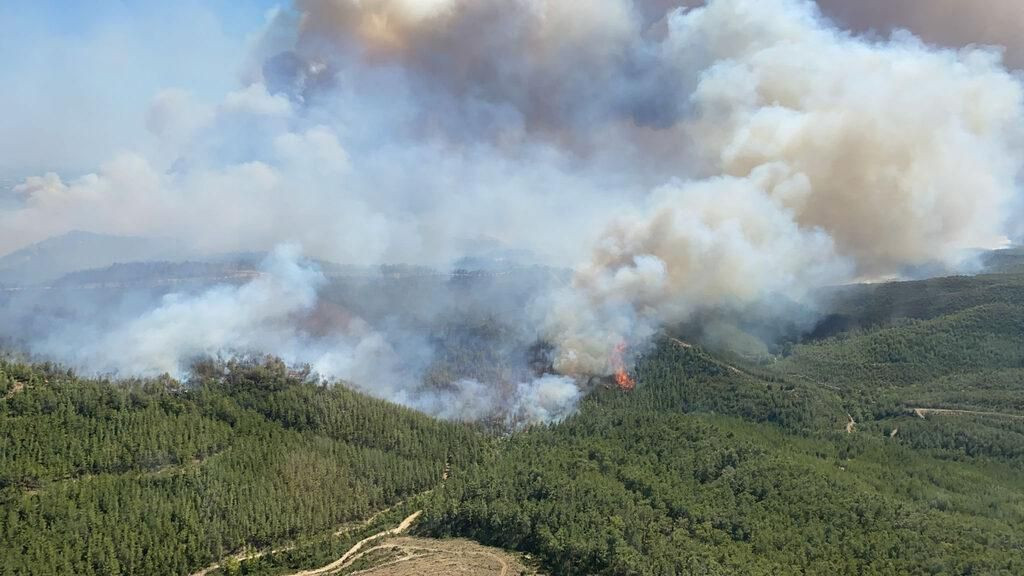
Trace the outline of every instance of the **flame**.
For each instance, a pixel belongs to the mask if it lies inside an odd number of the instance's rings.
[[[625,365],[624,359],[627,348],[626,342],[622,342],[616,346],[611,356],[611,366],[614,371],[614,378],[617,385],[622,391],[630,391],[634,389],[636,385],[635,381],[629,374]]]

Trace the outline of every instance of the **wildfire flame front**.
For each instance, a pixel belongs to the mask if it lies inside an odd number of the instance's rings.
[[[623,342],[616,346],[611,357],[611,365],[614,371],[614,378],[617,385],[622,391],[630,391],[634,389],[636,385],[635,381],[629,374],[626,368],[624,359],[627,349],[627,345]]]

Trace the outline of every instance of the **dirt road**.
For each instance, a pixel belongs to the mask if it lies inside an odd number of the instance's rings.
[[[693,348],[692,344],[686,342],[676,338],[670,338],[670,341],[681,347],[686,349],[690,349]]]
[[[404,533],[423,511],[418,511],[408,517],[396,528],[376,534],[359,542],[338,561],[319,569],[297,573],[292,576],[310,576],[322,574],[339,568],[338,563],[344,563],[364,545],[369,542],[387,535],[396,535]],[[293,544],[272,550],[260,552],[241,552],[228,558],[241,562],[247,560],[289,551],[294,549],[298,546]],[[387,508],[377,512],[367,519],[360,523],[364,526],[368,525],[381,515],[390,511],[399,506],[403,505],[405,501],[400,501]],[[189,575],[190,576],[205,576],[221,567],[223,560]],[[441,480],[441,487],[449,477],[451,472],[450,462],[446,459]],[[357,527],[350,524],[346,524],[332,534],[337,537]],[[433,489],[424,492],[421,494],[429,494]]]
[[[920,418],[924,419],[928,414],[947,415],[973,415],[1008,418],[1013,419],[1024,419],[1024,415],[993,412],[952,409],[920,408],[911,408],[907,410]]]
[[[297,545],[291,545],[273,549],[257,552],[242,552],[234,555],[228,558],[241,562],[248,560],[289,551],[295,549]],[[390,532],[401,529],[403,533],[421,512],[417,512],[404,520],[397,528],[376,534],[356,544],[352,549],[356,550],[364,544]],[[223,561],[212,564],[188,576],[204,576],[222,567]],[[375,514],[368,519],[362,522],[363,526],[369,524],[380,515],[389,511],[402,503],[401,502]],[[315,571],[299,572],[299,574],[318,574],[321,572]],[[333,535],[338,536],[347,531],[346,529],[340,529]],[[347,554],[354,553],[351,549]]]
[[[422,511],[416,511],[401,522],[397,527],[374,534],[358,542],[337,560],[323,567],[315,569],[302,571],[291,574],[290,576],[322,576],[345,567],[356,554],[367,544],[376,540],[389,536],[399,535],[406,531],[414,522],[421,515]]]
[[[707,358],[713,362],[733,373],[746,375],[755,378],[756,377],[736,367],[708,355]],[[683,349],[694,349],[693,345],[687,342],[674,338],[669,338],[669,340],[677,346]]]
[[[231,558],[240,562],[251,559],[253,559],[288,551],[294,549],[294,545],[266,551],[249,553],[240,553],[231,557]],[[205,568],[190,575],[191,576],[204,576],[220,568],[221,568],[221,563],[216,563]]]

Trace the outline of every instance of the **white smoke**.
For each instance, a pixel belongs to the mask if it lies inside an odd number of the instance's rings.
[[[297,248],[284,246],[265,260],[260,276],[241,286],[220,285],[198,295],[173,293],[166,296],[157,308],[102,333],[75,340],[72,347],[63,334],[55,335],[40,346],[39,351],[63,359],[84,370],[146,376],[156,376],[165,373],[178,377],[184,377],[192,360],[231,352],[248,353],[274,350],[293,363],[318,362],[302,344],[292,321],[298,316],[311,310],[317,303],[317,289],[325,280],[317,270],[302,265],[297,259]]]
[[[324,334],[303,328],[303,319],[316,312],[319,291],[328,281],[316,266],[302,259],[298,246],[287,245],[278,247],[262,264],[259,277],[241,285],[220,285],[196,294],[174,293],[164,296],[158,308],[102,330],[75,334],[61,333],[38,343],[33,352],[57,358],[85,372],[154,377],[164,374],[186,379],[195,360],[214,357],[258,355],[270,351],[291,366],[307,365],[327,382],[344,382],[358,389],[446,419],[471,421],[487,419],[514,427],[530,423],[560,421],[572,412],[581,394],[573,378],[546,375],[508,387],[463,378],[442,389],[423,387],[417,365],[404,364],[386,334],[376,331],[357,318]]]
[[[555,368],[566,373],[611,373],[610,353],[619,343],[641,344],[661,326],[685,320],[700,308],[741,305],[781,296],[799,300],[811,289],[848,276],[849,263],[838,256],[832,239],[821,228],[801,228],[776,196],[806,183],[768,167],[754,171],[748,178],[724,177],[709,180],[668,185],[652,193],[647,209],[612,226],[595,250],[593,260],[578,270],[572,286],[554,295],[546,307],[546,333],[558,346]]]
[[[529,381],[520,382],[507,391],[493,384],[469,379],[457,381],[449,389],[422,391],[401,397],[401,402],[414,408],[446,419],[472,421],[485,419],[501,422],[511,427],[540,422],[559,422],[575,411],[582,393],[575,380],[569,377],[548,374]]]
[[[706,172],[722,176],[670,185],[654,191],[641,215],[622,219],[607,230],[588,264],[580,268],[572,290],[560,296],[549,319],[549,333],[559,345],[556,367],[569,372],[608,372],[608,351],[619,341],[641,343],[660,324],[684,321],[699,307],[743,305],[779,296],[799,300],[812,288],[862,277],[896,275],[909,267],[938,261],[955,270],[971,249],[999,246],[1019,193],[1024,116],[1021,83],[1002,68],[997,53],[980,49],[934,50],[905,35],[885,42],[866,41],[829,27],[808,2],[721,0],[702,8],[671,15],[664,47],[680,62],[699,52],[706,59],[691,99],[695,114],[688,127]]]
[[[956,271],[972,249],[999,246],[1017,215],[1024,144],[1024,97],[1020,77],[1006,70],[998,49],[930,47],[904,31],[887,38],[864,37],[836,28],[809,0],[712,0],[702,7],[682,8],[663,0],[604,0],[578,4],[553,0],[297,0],[295,9],[277,12],[255,46],[245,85],[212,106],[179,89],[159,93],[146,120],[159,145],[116,157],[94,174],[68,179],[50,173],[19,185],[15,207],[0,209],[0,250],[11,250],[72,229],[180,238],[201,252],[254,251],[297,242],[308,257],[350,264],[447,264],[483,238],[533,253],[547,264],[575,266],[572,286],[540,296],[522,320],[555,346],[555,368],[564,375],[608,374],[610,353],[623,342],[636,349],[666,324],[680,323],[707,309],[741,310],[780,300],[803,302],[816,287],[858,279],[898,276],[909,268],[935,264]],[[579,391],[566,377],[550,376],[515,384],[459,380],[446,390],[425,390],[389,333],[364,321],[314,338],[299,327],[301,318],[316,314],[321,275],[281,253],[253,283],[170,299],[81,349],[59,330],[46,341],[50,355],[97,369],[142,374],[178,371],[191,356],[260,349],[385,397],[450,418],[491,418],[497,405],[527,420],[562,419],[577,403]],[[201,318],[219,319],[205,331]]]

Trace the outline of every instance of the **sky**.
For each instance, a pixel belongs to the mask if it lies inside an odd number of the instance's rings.
[[[171,2],[152,0],[4,0],[0,10],[0,186],[51,170],[70,177],[90,172],[121,150],[141,150],[153,144],[145,127],[145,115],[157,93],[170,88],[180,88],[209,103],[238,86],[254,36],[264,27],[269,10],[290,4],[289,0],[182,0]],[[1024,21],[1024,10],[1015,9],[1018,0],[986,0],[917,2],[912,0],[850,2],[818,0],[828,15],[859,30],[887,34],[895,27],[907,27],[927,40],[942,44],[961,45],[973,42],[1009,44],[1006,57],[1011,67],[1024,64],[1024,51],[1015,38]],[[678,3],[699,4],[696,0],[652,0],[647,4],[661,9]]]
[[[638,354],[662,328],[701,318],[709,311],[762,319],[767,327],[803,321],[820,287],[905,276],[916,270],[969,271],[975,254],[1015,239],[1024,195],[1024,76],[1003,64],[1018,46],[942,48],[997,39],[995,24],[1014,21],[1001,10],[1020,0],[918,0],[917,5],[863,1],[841,15],[865,36],[823,17],[811,0],[709,0],[703,7],[676,10],[682,0],[299,0],[292,11],[240,0],[41,2],[0,0],[0,178],[26,178],[0,197],[0,254],[73,231],[173,239],[198,256],[244,252],[274,253],[253,282],[168,297],[144,314],[119,308],[100,320],[87,309],[72,323],[60,312],[40,320],[33,301],[11,304],[12,320],[0,322],[33,342],[31,351],[92,372],[143,375],[182,373],[197,355],[269,352],[416,407],[431,340],[418,321],[408,329],[321,309],[318,292],[325,281],[304,258],[368,266],[403,263],[447,267],[464,259],[526,254],[529,261],[573,270],[572,283],[544,290],[527,304],[488,302],[488,309],[510,310],[512,332],[552,343],[551,364],[561,376],[610,375],[622,345]],[[551,397],[559,415],[579,397],[571,383],[510,382],[518,399],[532,407]],[[448,317],[449,297],[426,294],[438,318]],[[459,398],[477,398],[480,382],[458,384]],[[905,22],[925,38],[888,30]],[[384,292],[373,309],[393,306]],[[441,397],[437,411],[459,400]]]
[[[169,2],[150,0],[4,0],[0,8],[0,182],[49,171],[72,175],[92,171],[119,150],[144,148],[148,143],[144,119],[153,97],[164,89],[182,88],[205,100],[214,100],[237,87],[252,35],[257,34],[275,3],[269,0],[184,0]]]
[[[183,8],[205,8],[222,22],[227,31],[236,33],[245,34],[261,21],[266,11],[279,4],[279,0],[246,0],[242,2],[229,0],[205,0],[201,2],[187,0],[170,3],[156,0],[90,0],[86,2],[75,0],[16,0],[5,4],[3,14],[17,16],[23,22],[40,22],[56,33],[80,34],[101,25],[112,18],[121,18],[154,13],[164,7],[173,7],[168,13]]]

